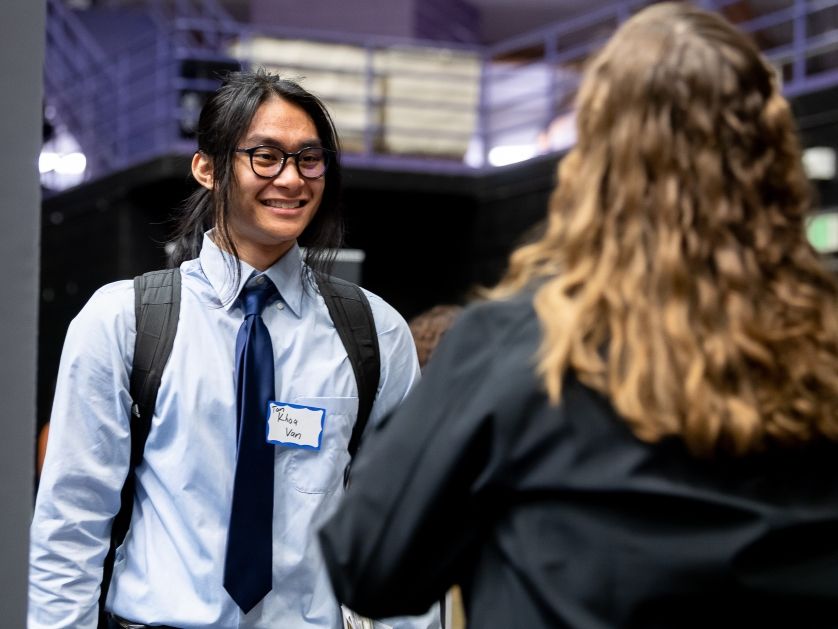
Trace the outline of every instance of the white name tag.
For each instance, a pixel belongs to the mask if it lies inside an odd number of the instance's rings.
[[[316,450],[320,449],[326,409],[281,402],[270,402],[269,407],[267,441],[272,443]]]
[[[342,605],[341,607],[344,629],[392,629],[392,627],[383,623],[366,618],[359,615]]]

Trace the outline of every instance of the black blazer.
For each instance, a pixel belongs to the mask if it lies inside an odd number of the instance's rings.
[[[467,310],[439,347],[418,387],[402,407],[366,441],[356,461],[345,502],[320,533],[323,551],[338,598],[356,611],[375,617],[424,612],[452,583],[461,583],[469,626],[511,628],[838,627],[838,446],[824,444],[797,451],[780,450],[739,460],[697,461],[675,439],[651,446],[635,438],[607,400],[568,375],[560,406],[550,407],[532,368],[541,333],[529,296],[507,302],[482,304]]]

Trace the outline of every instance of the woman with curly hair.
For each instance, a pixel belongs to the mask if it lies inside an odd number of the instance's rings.
[[[374,438],[356,464],[348,499],[320,535],[338,597],[370,616],[421,611],[453,581],[462,584],[467,617],[475,627],[835,627],[838,611],[838,287],[805,237],[809,192],[790,108],[780,93],[776,73],[752,42],[718,15],[685,4],[663,3],[646,8],[624,24],[588,67],[577,101],[578,144],[562,161],[544,235],[513,253],[508,273],[486,302],[469,308],[446,336],[417,390]]]

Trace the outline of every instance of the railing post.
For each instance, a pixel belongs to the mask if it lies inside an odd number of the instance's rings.
[[[126,163],[129,150],[126,134],[124,98],[123,97],[125,86],[123,80],[116,80],[114,86],[114,101],[115,121],[113,138],[117,160],[120,165]],[[125,54],[118,54],[116,62],[117,79],[128,76],[126,65],[127,62]]]
[[[163,127],[167,131],[164,135],[167,150],[181,139],[181,121],[180,110],[182,94],[179,89],[179,84],[182,77],[183,65],[180,58],[176,54],[174,47],[168,39],[161,37],[159,67],[164,68],[161,72],[161,80],[165,97],[165,109],[167,120]]]
[[[374,148],[374,141],[373,130],[377,123],[374,109],[375,105],[375,99],[374,95],[375,85],[375,66],[374,47],[368,44],[365,48],[365,57],[366,61],[365,72],[364,124],[363,135],[363,151],[365,156],[372,155]]]
[[[556,75],[557,71],[558,41],[558,35],[554,32],[546,36],[544,41],[545,55],[545,61],[548,73],[548,104],[547,119],[543,121],[543,127],[546,133],[548,131],[552,122],[558,116],[558,100],[557,96],[558,84]]]
[[[484,48],[481,55],[478,108],[477,131],[478,140],[480,148],[480,167],[485,168],[489,163],[490,140],[489,123],[489,81],[490,75],[489,70],[491,66],[492,56],[488,48]]]
[[[155,68],[154,109],[155,131],[153,135],[156,152],[162,152],[167,144],[168,137],[172,134],[174,126],[171,122],[171,109],[169,101],[175,96],[168,91],[168,76],[170,72],[166,51],[166,37],[161,31],[155,41],[155,53],[156,59]]]
[[[806,71],[806,39],[807,35],[806,20],[807,15],[806,4],[806,0],[794,0],[793,42],[793,82],[800,82],[805,79]]]

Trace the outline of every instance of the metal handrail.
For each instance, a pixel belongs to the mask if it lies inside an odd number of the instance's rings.
[[[149,0],[149,11],[156,27],[150,32],[126,38],[118,52],[106,55],[62,0],[48,0],[46,97],[59,111],[59,122],[69,128],[83,146],[93,178],[194,144],[187,132],[202,97],[219,83],[207,67],[262,64],[252,47],[255,41],[313,41],[324,45],[348,46],[357,51],[357,63],[341,64],[312,60],[285,65],[311,77],[351,83],[353,90],[337,90],[326,102],[332,112],[349,112],[341,127],[352,163],[366,163],[372,167],[402,163],[432,171],[469,172],[486,167],[491,146],[532,140],[558,116],[567,112],[576,83],[574,71],[619,23],[654,0],[623,0],[488,47],[421,40],[271,27],[236,22],[215,1],[179,0],[173,4]],[[750,34],[791,25],[791,38],[764,52],[784,73],[786,94],[795,95],[838,84],[838,69],[813,70],[807,59],[838,49],[838,27],[811,36],[806,23],[818,12],[838,6],[838,0],[790,0],[791,5],[737,25]],[[387,57],[433,55],[444,51],[455,59],[474,59],[445,74],[403,62],[394,73],[386,63]],[[431,118],[466,121],[447,131],[444,125],[419,130],[412,119],[392,119],[413,109]],[[461,94],[429,98],[423,91],[424,80],[438,89],[463,87]],[[468,144],[478,146],[483,158],[466,165],[462,156]],[[721,10],[736,0],[702,0],[701,5]],[[429,143],[443,147],[435,153],[414,141],[423,138]],[[598,38],[581,40],[575,35],[594,31],[599,27]],[[392,94],[392,88],[409,82],[413,89]],[[518,85],[522,77],[530,77],[530,85]],[[232,56],[234,42],[242,54]]]

